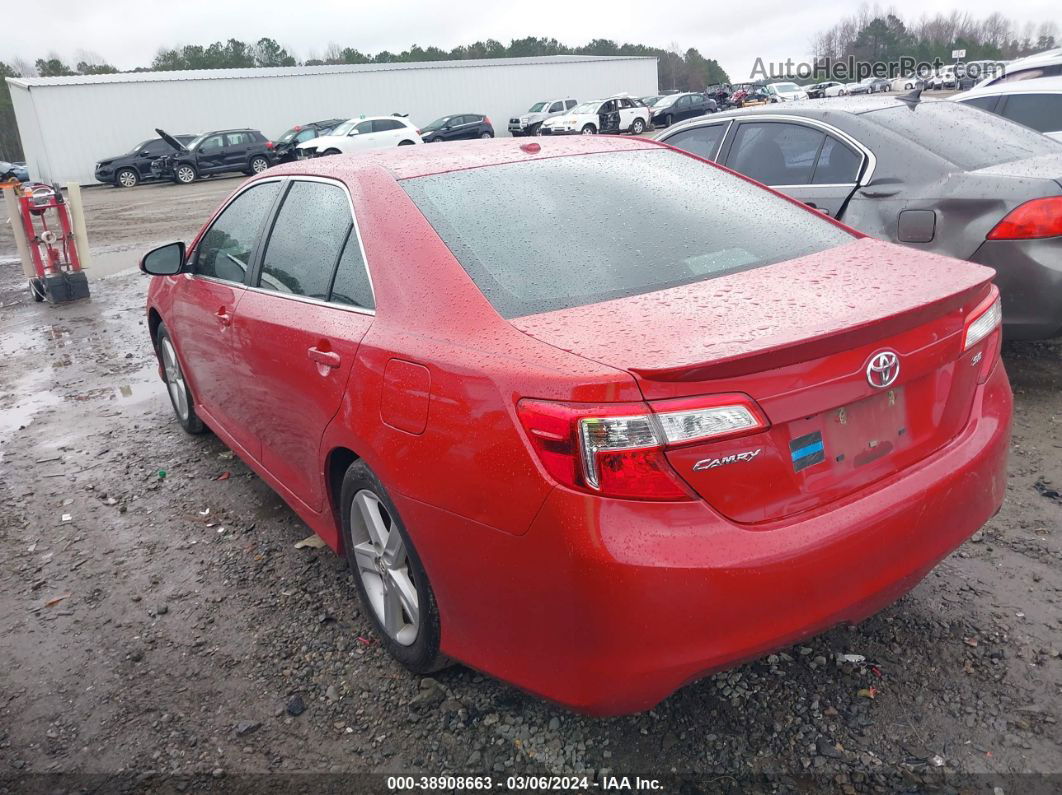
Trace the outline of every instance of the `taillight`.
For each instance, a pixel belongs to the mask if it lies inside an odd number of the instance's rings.
[[[484,122],[486,125],[493,126],[490,118],[488,117],[484,117]]]
[[[267,140],[265,143],[267,150],[273,150],[274,148],[274,143],[271,141]]]
[[[655,402],[650,406],[644,403],[588,405],[525,399],[518,404],[519,417],[546,471],[562,485],[611,497],[656,500],[687,500],[695,498],[673,471],[664,454],[667,448],[744,434],[767,427],[767,420],[751,400],[741,394]]]
[[[985,382],[990,374],[999,355],[1001,346],[1002,336],[1001,332],[1002,314],[998,289],[993,286],[989,297],[972,311],[966,322],[964,333],[964,352],[989,339],[975,361],[980,362],[979,383]]]
[[[986,237],[990,240],[1006,240],[1048,238],[1062,235],[1062,197],[1050,197],[1031,200],[1014,209],[997,224]]]

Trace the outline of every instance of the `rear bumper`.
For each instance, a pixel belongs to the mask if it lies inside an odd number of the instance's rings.
[[[1062,237],[1032,240],[1009,240],[985,241],[970,260],[996,269],[995,281],[1000,291],[1002,304],[1005,336],[1009,339],[1045,339],[1062,334]]]
[[[456,659],[570,708],[602,716],[646,710],[688,682],[820,632],[838,623],[859,621],[903,595],[997,511],[1004,498],[1012,396],[1002,364],[978,391],[970,422],[960,435],[934,456],[844,502],[767,526],[744,526],[725,520],[703,502],[652,503],[602,499],[560,488],[550,494],[529,531],[521,536],[508,535],[400,495],[394,495],[431,579],[440,608],[443,651]],[[454,553],[474,548],[476,555]]]

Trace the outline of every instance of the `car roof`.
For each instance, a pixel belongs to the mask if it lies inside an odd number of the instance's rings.
[[[443,143],[426,146],[397,147],[354,154],[304,160],[273,167],[267,173],[271,176],[312,176],[333,177],[349,183],[355,182],[361,173],[381,168],[387,171],[397,180],[490,166],[568,156],[612,152],[626,152],[658,148],[662,144],[646,139],[602,135],[598,136],[545,136],[529,142],[521,138],[501,138],[472,142]]]
[[[761,115],[791,115],[818,118],[827,114],[846,113],[858,115],[899,106],[912,106],[893,96],[880,94],[874,95],[843,97],[831,97],[815,100],[801,100],[785,103],[783,107],[777,104],[725,111],[690,120],[681,126],[692,126],[692,122],[702,122]],[[914,107],[923,104],[942,101],[935,99],[921,99]]]
[[[1005,82],[998,82],[987,86],[977,87],[948,98],[955,101],[978,96],[987,96],[1000,94],[1025,93],[1051,93],[1062,92],[1062,75]]]

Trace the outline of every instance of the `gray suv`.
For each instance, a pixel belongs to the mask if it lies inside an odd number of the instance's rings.
[[[537,102],[530,107],[528,111],[518,117],[514,117],[509,120],[508,130],[513,137],[537,135],[542,122],[549,118],[566,112],[578,104],[576,99],[568,99],[559,99]]]

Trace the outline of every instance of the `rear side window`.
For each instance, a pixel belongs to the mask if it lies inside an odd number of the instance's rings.
[[[253,142],[252,136],[248,133],[244,133],[230,133],[226,135],[227,143],[228,146],[237,146],[249,144]]]
[[[337,268],[330,298],[333,303],[368,309],[375,309],[373,293],[357,234],[352,230],[346,241],[344,249]]]
[[[403,128],[405,126],[397,120],[383,119],[381,120],[375,120],[373,123],[373,131],[376,132],[391,131]],[[458,119],[450,121],[452,125],[460,124],[460,117],[456,117]]]
[[[1014,94],[1006,97],[1002,112],[1003,116],[1040,132],[1054,132],[1062,130],[1062,94]]]
[[[279,189],[279,182],[266,182],[250,187],[234,199],[218,217],[197,246],[195,257],[195,272],[200,275],[240,283],[244,282],[250,260],[267,215],[273,204]]]
[[[857,181],[860,167],[862,162],[862,156],[832,136],[827,135],[821,149],[812,179],[812,184],[852,184]]]
[[[400,183],[497,311],[505,317],[527,315],[655,291],[794,258],[850,242],[853,236],[816,214],[715,167],[663,148],[553,158],[458,171],[406,180]],[[520,195],[521,202],[482,202],[482,196]],[[768,218],[772,233],[763,233]]]
[[[578,101],[571,99],[565,101],[565,108],[570,109],[575,107]]]
[[[295,181],[291,185],[275,221],[266,247],[258,286],[273,291],[324,300],[328,298],[333,273],[352,224],[352,217],[346,193],[337,186],[314,182]]]
[[[954,102],[921,102],[913,109],[902,106],[864,113],[861,118],[879,125],[953,164],[965,169],[974,170],[1041,155],[1062,153],[1062,144],[1001,117]]]
[[[709,160],[714,160],[724,133],[728,126],[727,124],[715,124],[688,130],[678,133],[665,140],[667,144],[692,153]]]
[[[729,167],[767,185],[798,185],[810,182],[819,149],[826,137],[823,132],[802,125],[774,122],[744,123],[739,125],[727,161]]]

